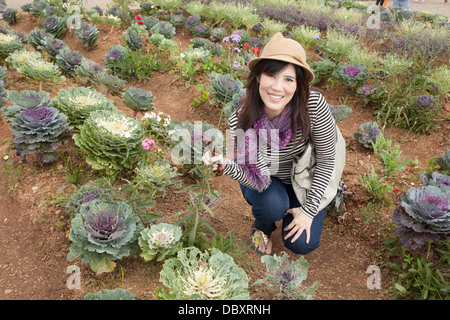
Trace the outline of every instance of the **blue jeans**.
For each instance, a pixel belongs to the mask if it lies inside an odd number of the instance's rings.
[[[291,184],[285,184],[276,178],[272,177],[272,183],[266,190],[260,193],[256,190],[240,185],[244,197],[248,204],[252,206],[252,213],[255,219],[254,224],[255,228],[269,235],[276,229],[275,221],[283,220],[282,228],[282,237],[286,248],[296,254],[307,254],[319,247],[324,219],[324,210],[320,211],[314,218],[311,226],[309,243],[306,243],[306,232],[303,232],[299,238],[292,244],[291,239],[295,234],[286,240],[283,238],[290,232],[283,229],[290,224],[293,219],[292,214],[286,212],[289,208],[301,207],[296,196]]]

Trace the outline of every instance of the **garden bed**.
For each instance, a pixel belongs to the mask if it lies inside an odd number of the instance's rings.
[[[1,190],[0,249],[2,253],[0,264],[0,299],[82,299],[85,294],[105,289],[121,288],[131,291],[137,299],[155,300],[155,290],[162,285],[159,279],[163,262],[146,262],[137,253],[118,261],[114,271],[98,275],[78,259],[68,263],[66,258],[72,242],[68,238],[70,230],[70,215],[63,209],[62,200],[74,190],[67,176],[67,167],[62,160],[43,166],[36,165],[36,155],[27,156],[27,165],[14,153],[11,133],[8,122],[2,121],[0,125],[0,155],[9,155],[8,159],[1,162],[0,178]],[[411,187],[422,185],[417,174],[427,169],[429,159],[444,154],[448,147],[449,120],[439,122],[440,128],[418,135],[400,128],[387,126],[382,132],[401,146],[402,157],[417,159],[417,165],[406,164],[404,171],[385,179],[396,189],[385,194],[392,204],[380,207],[377,217],[367,223],[366,216],[356,213],[363,212],[370,200],[370,195],[357,179],[373,165],[379,174],[383,167],[372,151],[364,147],[352,136],[362,123],[374,120],[374,107],[363,106],[357,94],[339,82],[329,87],[325,81],[317,84],[330,105],[339,105],[343,97],[352,108],[351,116],[338,123],[347,144],[347,162],[343,177],[347,188],[343,207],[338,213],[326,216],[320,248],[305,257],[309,263],[307,284],[319,281],[319,285],[313,296],[316,300],[335,299],[388,299],[387,291],[396,277],[386,268],[381,268],[381,289],[367,288],[368,267],[372,265],[382,266],[391,259],[384,250],[383,241],[394,237],[390,228],[393,210],[397,205],[397,198]],[[204,121],[215,124],[221,110],[215,105],[204,102],[195,107],[192,98],[200,95],[194,83],[207,83],[207,77],[199,73],[189,88],[169,70],[156,72],[146,81],[128,80],[127,85],[151,91],[155,98],[156,112],[165,112],[175,121]],[[237,183],[226,176],[212,178],[211,184],[225,199],[215,210],[215,214],[204,218],[220,233],[232,232],[240,243],[246,241],[253,223],[250,207],[245,203]],[[124,28],[117,25],[112,33],[110,25],[96,24],[101,34],[95,48],[84,48],[71,31],[61,39],[74,51],[78,51],[85,57],[103,65],[106,52],[114,45],[122,45]],[[265,277],[266,268],[258,254],[250,251],[244,255],[252,266],[242,265],[249,279],[249,292],[251,300],[278,299],[263,285],[250,286],[255,281]],[[171,187],[164,198],[158,198],[154,212],[164,212],[164,221],[172,222],[179,218],[176,214],[184,209],[189,200],[187,193],[177,193],[177,188]],[[77,147],[72,139],[68,137],[57,151],[71,156],[75,163],[82,165],[82,174],[87,178],[96,179],[96,174],[84,160],[85,156]],[[9,90],[39,90],[39,84],[30,81],[15,70],[8,70]],[[41,27],[42,21],[22,12],[12,29],[28,33],[36,27]],[[67,286],[67,267],[73,265],[81,268],[81,288],[70,290]],[[53,99],[60,90],[82,84],[73,78],[59,84],[45,83],[43,88]],[[188,47],[193,33],[182,26],[178,28],[174,39],[183,50]],[[278,256],[284,250],[279,232],[275,232],[273,250]],[[132,118],[134,112],[127,108],[118,96],[109,96],[119,108]],[[181,179],[184,187],[193,185],[196,181],[187,173]],[[146,43],[141,50],[154,50],[151,44]],[[448,63],[448,56],[439,58]],[[447,106],[443,104],[441,116]],[[311,49],[310,55],[318,54]],[[99,92],[107,93],[102,87]],[[289,253],[294,260],[297,256]]]

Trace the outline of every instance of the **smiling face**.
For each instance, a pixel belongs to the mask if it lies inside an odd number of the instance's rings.
[[[275,74],[262,73],[259,82],[259,92],[264,105],[264,110],[271,121],[280,114],[291,100],[297,88],[296,70],[292,64],[288,64],[283,70]]]

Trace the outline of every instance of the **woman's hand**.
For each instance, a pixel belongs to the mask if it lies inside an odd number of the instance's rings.
[[[213,164],[213,171],[224,170],[226,166],[226,161],[221,153],[216,155],[209,150],[202,156],[202,160],[205,165],[209,165]]]
[[[310,237],[310,231],[313,219],[308,216],[302,212],[300,208],[293,208],[286,211],[293,215],[293,219],[291,223],[283,230],[286,231],[290,230],[290,232],[285,236],[284,241],[295,234],[295,235],[290,242],[295,242],[301,235],[305,230],[306,234],[306,243],[309,243]]]

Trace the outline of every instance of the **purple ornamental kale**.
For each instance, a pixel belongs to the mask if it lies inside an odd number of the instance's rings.
[[[125,234],[123,232],[125,228],[126,224],[126,220],[114,209],[110,208],[110,211],[103,211],[99,214],[88,214],[84,216],[84,224],[85,228],[90,234],[92,238],[99,242],[109,242],[118,239],[122,238]]]
[[[416,105],[421,109],[426,110],[432,110],[435,104],[435,101],[432,96],[426,95],[420,95],[417,99],[416,101]]]
[[[344,67],[343,73],[349,75],[353,77],[357,76],[361,71],[360,68],[350,65],[345,68]]]
[[[23,163],[26,163],[26,155],[39,151],[37,159],[39,164],[47,163],[55,161],[58,157],[56,150],[61,143],[64,135],[70,128],[67,120],[67,116],[61,113],[56,109],[52,107],[40,107],[35,109],[25,109],[12,119],[10,128],[15,136],[12,141],[16,144],[16,154],[23,157]]]

